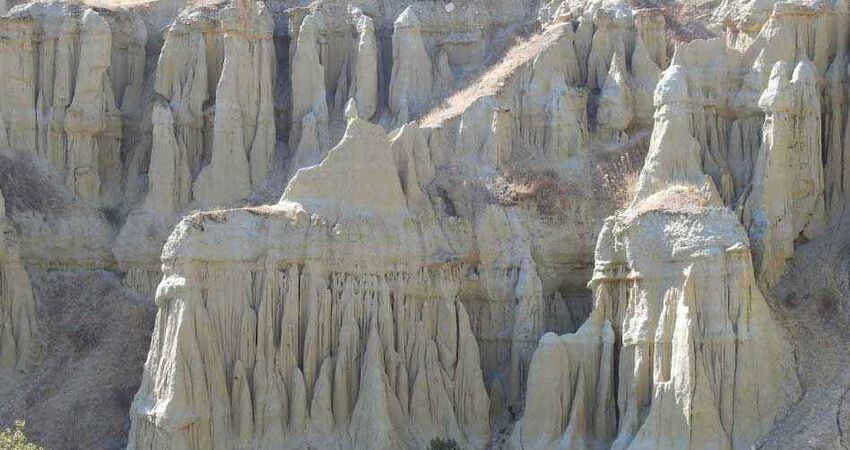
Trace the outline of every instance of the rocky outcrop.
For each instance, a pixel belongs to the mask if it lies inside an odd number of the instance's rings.
[[[262,3],[242,2],[214,11],[203,7],[186,9],[168,29],[154,78],[154,89],[157,100],[151,112],[152,133],[150,162],[148,168],[148,191],[143,202],[130,212],[118,238],[114,251],[120,265],[127,272],[126,283],[132,288],[153,294],[161,276],[158,263],[161,246],[185,210],[192,205],[221,204],[238,200],[259,189],[275,166],[276,141],[272,90],[275,68],[271,15]],[[209,107],[210,100],[215,100],[214,107]]]
[[[782,275],[786,261],[794,255],[794,242],[799,236],[810,237],[817,232],[825,217],[823,193],[823,167],[821,161],[821,138],[820,133],[821,111],[818,97],[815,92],[814,69],[809,61],[802,61],[796,67],[790,80],[788,63],[778,62],[773,67],[768,85],[759,102],[766,115],[763,139],[764,144],[756,164],[752,190],[745,203],[743,219],[754,245],[756,266],[761,279],[768,285],[775,284]]]
[[[18,6],[0,24],[0,93],[0,180],[22,240],[21,259],[28,265],[123,270],[124,283],[155,298],[159,313],[141,386],[132,406],[130,448],[425,448],[433,437],[456,439],[463,448],[498,447],[503,437],[515,448],[746,448],[757,443],[796,394],[786,342],[765,301],[797,249],[846,209],[847,123],[846,4],[745,6],[765,19],[729,19],[727,38],[682,41],[705,32],[692,4],[639,10],[614,2],[550,1],[538,12],[529,2],[315,2],[308,5],[239,1],[186,7],[156,2],[119,11],[53,2]],[[66,197],[46,191],[53,174],[71,189]],[[30,177],[29,160],[47,175]],[[59,219],[57,203],[75,212]]]
[[[272,87],[275,71],[272,35],[274,28],[273,18],[264,3],[242,0],[228,6],[221,11],[221,23],[224,30],[224,61],[216,92],[216,109],[214,122],[212,151],[209,164],[202,170],[194,184],[194,197],[203,204],[212,206],[223,204],[246,197],[265,180],[274,163],[275,145],[275,130]]]
[[[690,133],[688,110],[690,103],[684,70],[674,64],[664,74],[655,92],[656,119],[649,151],[633,203],[624,212],[608,219],[598,239],[593,279],[594,309],[588,321],[575,334],[543,336],[532,360],[525,413],[512,434],[513,448],[690,448],[694,447],[749,448],[769,429],[776,415],[795,397],[796,380],[788,369],[793,359],[785,351],[784,338],[756,284],[746,235],[736,217],[722,205],[718,193],[700,167],[699,148]]]
[[[597,120],[600,127],[610,133],[617,133],[627,129],[633,118],[633,95],[626,79],[625,62],[621,54],[615,53],[611,61],[609,71],[600,95]]]
[[[151,158],[176,158],[185,160],[191,177],[196,177],[200,170],[205,156],[209,156],[211,149],[205,147],[205,142],[213,140],[206,133],[211,130],[205,129],[204,108],[207,101],[215,96],[215,88],[218,80],[215,68],[222,63],[215,51],[220,45],[220,34],[213,33],[216,28],[215,16],[198,11],[188,10],[184,15],[177,18],[167,31],[157,65],[154,82],[155,93],[164,100],[169,111],[160,113],[163,120],[170,116],[173,139],[164,127],[157,130],[157,125],[167,125],[162,121],[152,120],[154,127],[151,152]],[[183,198],[157,198],[146,200],[153,206],[174,211],[189,201],[191,196]],[[167,172],[158,174],[152,163],[149,169],[149,178],[159,178],[164,182],[180,185],[188,181],[191,194],[191,180],[172,180],[172,175]],[[178,145],[174,156],[168,156],[175,152],[172,140]]]
[[[14,225],[6,216],[4,199],[0,193],[0,223],[3,239],[0,251],[0,369],[24,369],[36,362],[39,336],[36,315],[35,302],[29,278],[20,260],[20,245]]]
[[[128,15],[105,13],[66,4],[30,4],[16,9],[0,21],[0,32],[4,37],[0,57],[4,72],[10,75],[9,82],[3,84],[1,98],[0,147],[6,151],[23,152],[40,157],[61,173],[70,189],[82,198],[100,204],[114,206],[122,201],[124,186],[124,167],[121,153],[122,117],[136,118],[140,117],[142,81],[145,59],[146,31],[139,18]]]
[[[229,448],[255,445],[263,447],[328,442],[349,443],[350,448],[417,448],[436,437],[449,436],[473,448],[481,448],[487,439],[489,403],[479,364],[478,346],[458,294],[462,266],[438,262],[427,251],[407,203],[412,194],[403,192],[389,140],[380,128],[355,118],[349,122],[345,136],[321,164],[297,171],[277,206],[200,215],[184,219],[170,239],[164,254],[165,277],[157,292],[158,318],[142,384],[133,404],[130,448]],[[223,250],[217,243],[224,237],[235,246]]]
[[[351,97],[356,101],[358,117],[368,121],[374,116],[377,110],[378,96],[378,51],[373,20],[367,16],[363,15],[356,19],[358,38],[355,61],[354,77],[352,82],[353,90]]]
[[[120,112],[116,106],[108,71],[111,59],[111,34],[108,22],[93,10],[86,10],[82,17],[80,25],[80,51],[73,99],[66,112],[65,129],[67,136],[67,165],[66,182],[76,194],[85,199],[96,199],[103,195],[115,198],[120,196],[108,191],[121,188],[116,181],[107,179],[121,173],[120,146],[121,129]]]
[[[329,114],[326,97],[325,70],[320,59],[323,22],[322,12],[313,12],[305,17],[300,26],[292,60],[293,70],[291,75],[292,81],[292,124],[289,136],[289,144],[294,153],[290,164],[292,173],[299,168],[313,165],[321,161],[324,154],[331,146],[329,131]]]
[[[414,8],[409,7],[395,20],[393,36],[393,62],[392,75],[390,83],[389,104],[390,111],[396,119],[396,123],[402,124],[414,119],[424,112],[430,104],[433,86],[432,61],[426,50],[421,33],[421,25]]]

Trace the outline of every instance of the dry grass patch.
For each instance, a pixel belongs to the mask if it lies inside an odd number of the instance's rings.
[[[576,199],[582,195],[582,187],[562,179],[554,170],[527,170],[515,169],[507,172],[498,184],[498,189],[494,189],[494,195],[497,202],[504,206],[513,206],[525,204],[532,204],[542,216],[553,216],[568,209],[572,205],[577,203]]]
[[[639,177],[649,146],[650,132],[637,134],[631,141],[622,144],[622,149],[615,152],[609,151],[594,153],[594,189],[598,199],[611,202],[615,209],[625,209],[635,196]]]
[[[639,215],[650,212],[657,211],[675,213],[699,213],[711,204],[708,190],[692,185],[674,185],[650,196],[634,205],[631,211],[634,215]]]

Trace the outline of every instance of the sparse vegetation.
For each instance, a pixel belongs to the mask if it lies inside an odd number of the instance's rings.
[[[7,428],[0,433],[0,450],[44,450],[42,447],[30,441],[25,434],[25,421],[21,420],[17,420],[14,424],[14,428]]]
[[[627,148],[623,151],[608,156],[597,154],[595,164],[595,186],[597,194],[611,202],[616,209],[623,209],[631,202],[635,195],[639,177],[648,149],[649,133],[636,138],[631,142],[624,144]]]
[[[431,440],[428,450],[462,450],[458,443],[453,439],[448,439],[436,438]]]
[[[494,186],[494,195],[499,204],[506,206],[524,203],[534,205],[540,214],[546,216],[552,216],[567,210],[571,204],[578,204],[577,200],[582,194],[582,187],[562,178],[554,170],[518,170],[514,169],[507,172],[498,184],[498,189]]]

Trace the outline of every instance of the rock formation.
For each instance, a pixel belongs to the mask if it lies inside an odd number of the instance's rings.
[[[397,123],[402,124],[414,119],[423,112],[430,103],[433,86],[432,62],[426,50],[421,33],[421,24],[413,7],[408,7],[396,20],[394,24],[393,41],[393,66],[390,84],[389,103],[390,110]]]
[[[209,165],[202,170],[194,184],[194,196],[199,202],[210,206],[223,204],[245,197],[265,180],[274,162],[275,140],[275,129],[272,99],[272,89],[275,70],[272,36],[274,26],[272,16],[263,3],[245,0],[236,2],[222,10],[224,61],[216,92],[216,108],[213,135],[213,144]]]
[[[625,77],[625,62],[621,54],[615,53],[611,61],[609,71],[600,95],[597,121],[600,127],[615,133],[626,130],[633,118],[633,95]]]
[[[5,202],[0,193],[0,226],[2,230],[3,241],[0,253],[0,369],[25,369],[36,361],[39,335],[36,320],[35,302],[29,278],[20,260],[20,245],[14,225],[6,218]]]
[[[489,1],[439,2],[320,1],[305,3],[235,0],[223,3],[147,2],[118,5],[12,1],[0,6],[0,186],[6,197],[7,254],[0,297],[0,367],[0,407],[0,423],[26,416],[46,446],[157,449],[257,448],[424,449],[435,438],[454,439],[464,449],[747,448],[787,441],[836,448],[847,441],[845,316],[848,178],[848,2],[679,3],[647,8],[616,1]],[[87,425],[113,410],[96,405],[128,405],[130,428],[115,414],[101,430],[74,430],[49,418],[74,409]],[[99,315],[101,326],[84,311],[61,311],[69,298],[98,299],[124,312]],[[823,276],[804,276],[813,255],[822,253]],[[35,326],[34,297],[52,319]],[[143,323],[145,305],[158,310],[155,324]],[[41,356],[39,334],[50,348]],[[142,373],[141,383],[122,374]]]
[[[793,256],[794,242],[799,236],[810,237],[821,227],[825,216],[824,205],[823,167],[821,161],[821,138],[820,134],[821,112],[818,96],[815,92],[814,67],[805,59],[797,65],[790,80],[788,63],[777,62],[772,69],[768,85],[758,102],[767,116],[764,127],[763,145],[753,177],[753,188],[745,204],[744,221],[748,226],[750,236],[756,248],[755,260],[763,281],[769,285],[776,283],[782,274],[785,262]]]
[[[112,17],[73,5],[29,4],[10,13],[0,24],[4,38],[1,64],[11,80],[3,84],[0,147],[8,151],[25,152],[42,157],[63,174],[69,188],[82,198],[107,205],[117,205],[123,197],[124,175],[121,151],[122,129],[122,116],[139,117],[146,32],[138,18],[117,16]]]
[[[358,117],[369,121],[377,111],[378,93],[378,53],[374,27],[372,19],[365,15],[357,18],[358,43],[356,53],[354,79],[352,83],[353,87],[353,93],[352,97],[357,103]]]
[[[295,152],[290,164],[295,169],[312,165],[320,161],[324,154],[331,146],[328,127],[329,115],[326,98],[325,77],[324,67],[320,59],[321,48],[320,33],[323,22],[321,12],[313,12],[305,17],[300,26],[291,65],[296,68],[292,71],[292,124],[290,132],[289,145]]]
[[[634,202],[623,212],[607,220],[597,242],[595,270],[590,285],[594,293],[594,308],[588,320],[576,333],[559,336],[550,333],[542,337],[531,364],[525,413],[510,438],[514,448],[737,448],[750,448],[770,427],[777,413],[795,398],[793,373],[781,332],[757,286],[751,262],[747,237],[736,217],[721,204],[717,192],[699,165],[699,149],[688,125],[688,90],[683,69],[673,64],[664,74],[655,92],[656,118],[651,143]]]
[[[448,436],[477,449],[487,440],[489,403],[479,364],[478,349],[465,308],[458,300],[460,265],[438,262],[425,253],[394,163],[390,142],[381,128],[353,118],[349,123],[344,137],[321,164],[297,171],[277,206],[190,217],[180,224],[166,246],[165,277],[157,292],[159,315],[141,389],[134,400],[130,448],[230,448],[252,442],[261,447],[334,439],[365,449],[423,446],[434,437]],[[215,243],[224,237],[235,247],[220,250]],[[244,241],[245,231],[253,236]]]

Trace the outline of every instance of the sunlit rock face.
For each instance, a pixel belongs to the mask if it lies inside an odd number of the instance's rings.
[[[702,172],[698,143],[693,137],[689,117],[690,100],[686,72],[674,62],[665,72],[655,91],[656,113],[652,139],[632,204],[606,221],[597,241],[595,272],[589,286],[594,290],[594,308],[588,321],[575,333],[558,336],[551,333],[543,336],[531,362],[525,414],[517,425],[510,440],[514,448],[749,448],[769,430],[777,414],[798,396],[792,353],[756,282],[747,234],[736,216],[726,208],[712,180]]]
[[[0,2],[0,186],[7,200],[2,222],[7,252],[0,252],[0,388],[0,421],[30,416],[46,446],[89,446],[101,436],[105,447],[152,449],[259,448],[426,449],[434,438],[452,439],[466,449],[748,448],[782,440],[794,426],[841,443],[844,421],[838,394],[799,398],[798,375],[806,392],[822,392],[802,363],[811,352],[808,341],[842,342],[840,326],[823,326],[828,338],[798,338],[818,324],[790,309],[792,292],[843,292],[841,270],[800,282],[806,243],[844,235],[850,163],[847,124],[848,4],[695,2],[646,9],[613,1],[466,0],[459,2],[288,1],[170,2],[76,4]],[[150,341],[129,348],[148,325],[111,323],[94,333],[42,319],[59,309],[56,270],[123,281],[103,295],[129,322],[145,304],[158,312]],[[112,359],[100,349],[123,347],[140,380],[111,380],[100,390],[85,390],[86,401],[128,409],[129,427],[108,408],[88,408],[85,424],[110,413],[109,430],[43,429],[66,403],[78,411],[79,379],[56,391],[43,377],[74,372],[103,375]],[[63,332],[79,338],[73,356],[54,343]],[[838,299],[822,306],[829,320],[846,315]],[[844,261],[845,244],[838,243],[820,261]],[[119,326],[129,332],[102,344],[93,338]],[[818,428],[789,422],[821,412]]]

